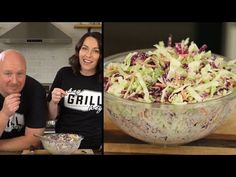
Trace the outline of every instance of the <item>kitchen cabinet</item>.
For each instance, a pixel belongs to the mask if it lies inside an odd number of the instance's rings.
[[[98,23],[81,23],[74,25],[75,30],[76,29],[85,28],[89,29],[88,30],[89,33],[93,27],[94,28],[98,29],[102,28],[102,24]]]

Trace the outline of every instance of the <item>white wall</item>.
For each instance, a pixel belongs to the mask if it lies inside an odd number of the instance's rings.
[[[52,23],[72,38],[72,44],[16,44],[12,45],[0,43],[0,49],[3,50],[11,48],[18,50],[24,55],[27,61],[27,74],[33,77],[42,83],[51,83],[53,80],[59,68],[63,67],[68,65],[68,58],[74,54],[74,48],[79,39],[87,32],[87,29],[75,29],[73,25],[78,24],[78,22],[56,22]],[[0,24],[0,35],[1,35],[18,24],[20,24],[16,22],[5,22]],[[99,29],[93,29],[92,31],[102,31]]]

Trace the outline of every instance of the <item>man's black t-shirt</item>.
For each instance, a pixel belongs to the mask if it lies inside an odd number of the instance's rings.
[[[81,143],[80,148],[98,148],[102,143],[102,88],[102,84],[98,80],[98,75],[88,76],[84,76],[80,74],[77,76],[74,74],[71,67],[63,67],[58,71],[51,88],[48,97],[48,101],[52,100],[51,99],[51,93],[54,88],[60,88],[67,92],[67,96],[66,96],[59,102],[60,110],[59,114],[57,118],[56,127],[56,132],[61,133],[76,133],[82,135],[84,138]]]
[[[20,103],[19,109],[17,110],[15,114],[11,116],[5,129],[0,139],[6,139],[15,137],[22,136],[25,134],[25,127],[34,128],[42,128],[46,126],[47,110],[46,93],[44,89],[40,83],[34,79],[29,76],[26,76],[26,79],[25,84],[21,92]],[[0,94],[0,109],[2,109],[4,101],[4,97]]]

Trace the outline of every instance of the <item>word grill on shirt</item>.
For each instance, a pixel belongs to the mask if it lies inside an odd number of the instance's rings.
[[[102,109],[102,97],[101,92],[99,92],[88,90],[75,90],[69,89],[71,90],[65,92],[68,94],[64,97],[64,103],[65,107],[77,110],[83,111],[87,111],[96,110],[97,115]]]

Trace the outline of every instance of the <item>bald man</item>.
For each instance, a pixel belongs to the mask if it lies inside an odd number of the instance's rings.
[[[34,79],[26,75],[26,62],[24,56],[16,50],[9,49],[4,51],[0,55],[0,151],[21,151],[25,149],[29,149],[31,145],[32,146],[36,147],[40,145],[40,142],[38,138],[33,135],[35,134],[42,135],[44,131],[46,123],[47,113],[46,93],[44,89],[40,83]]]

